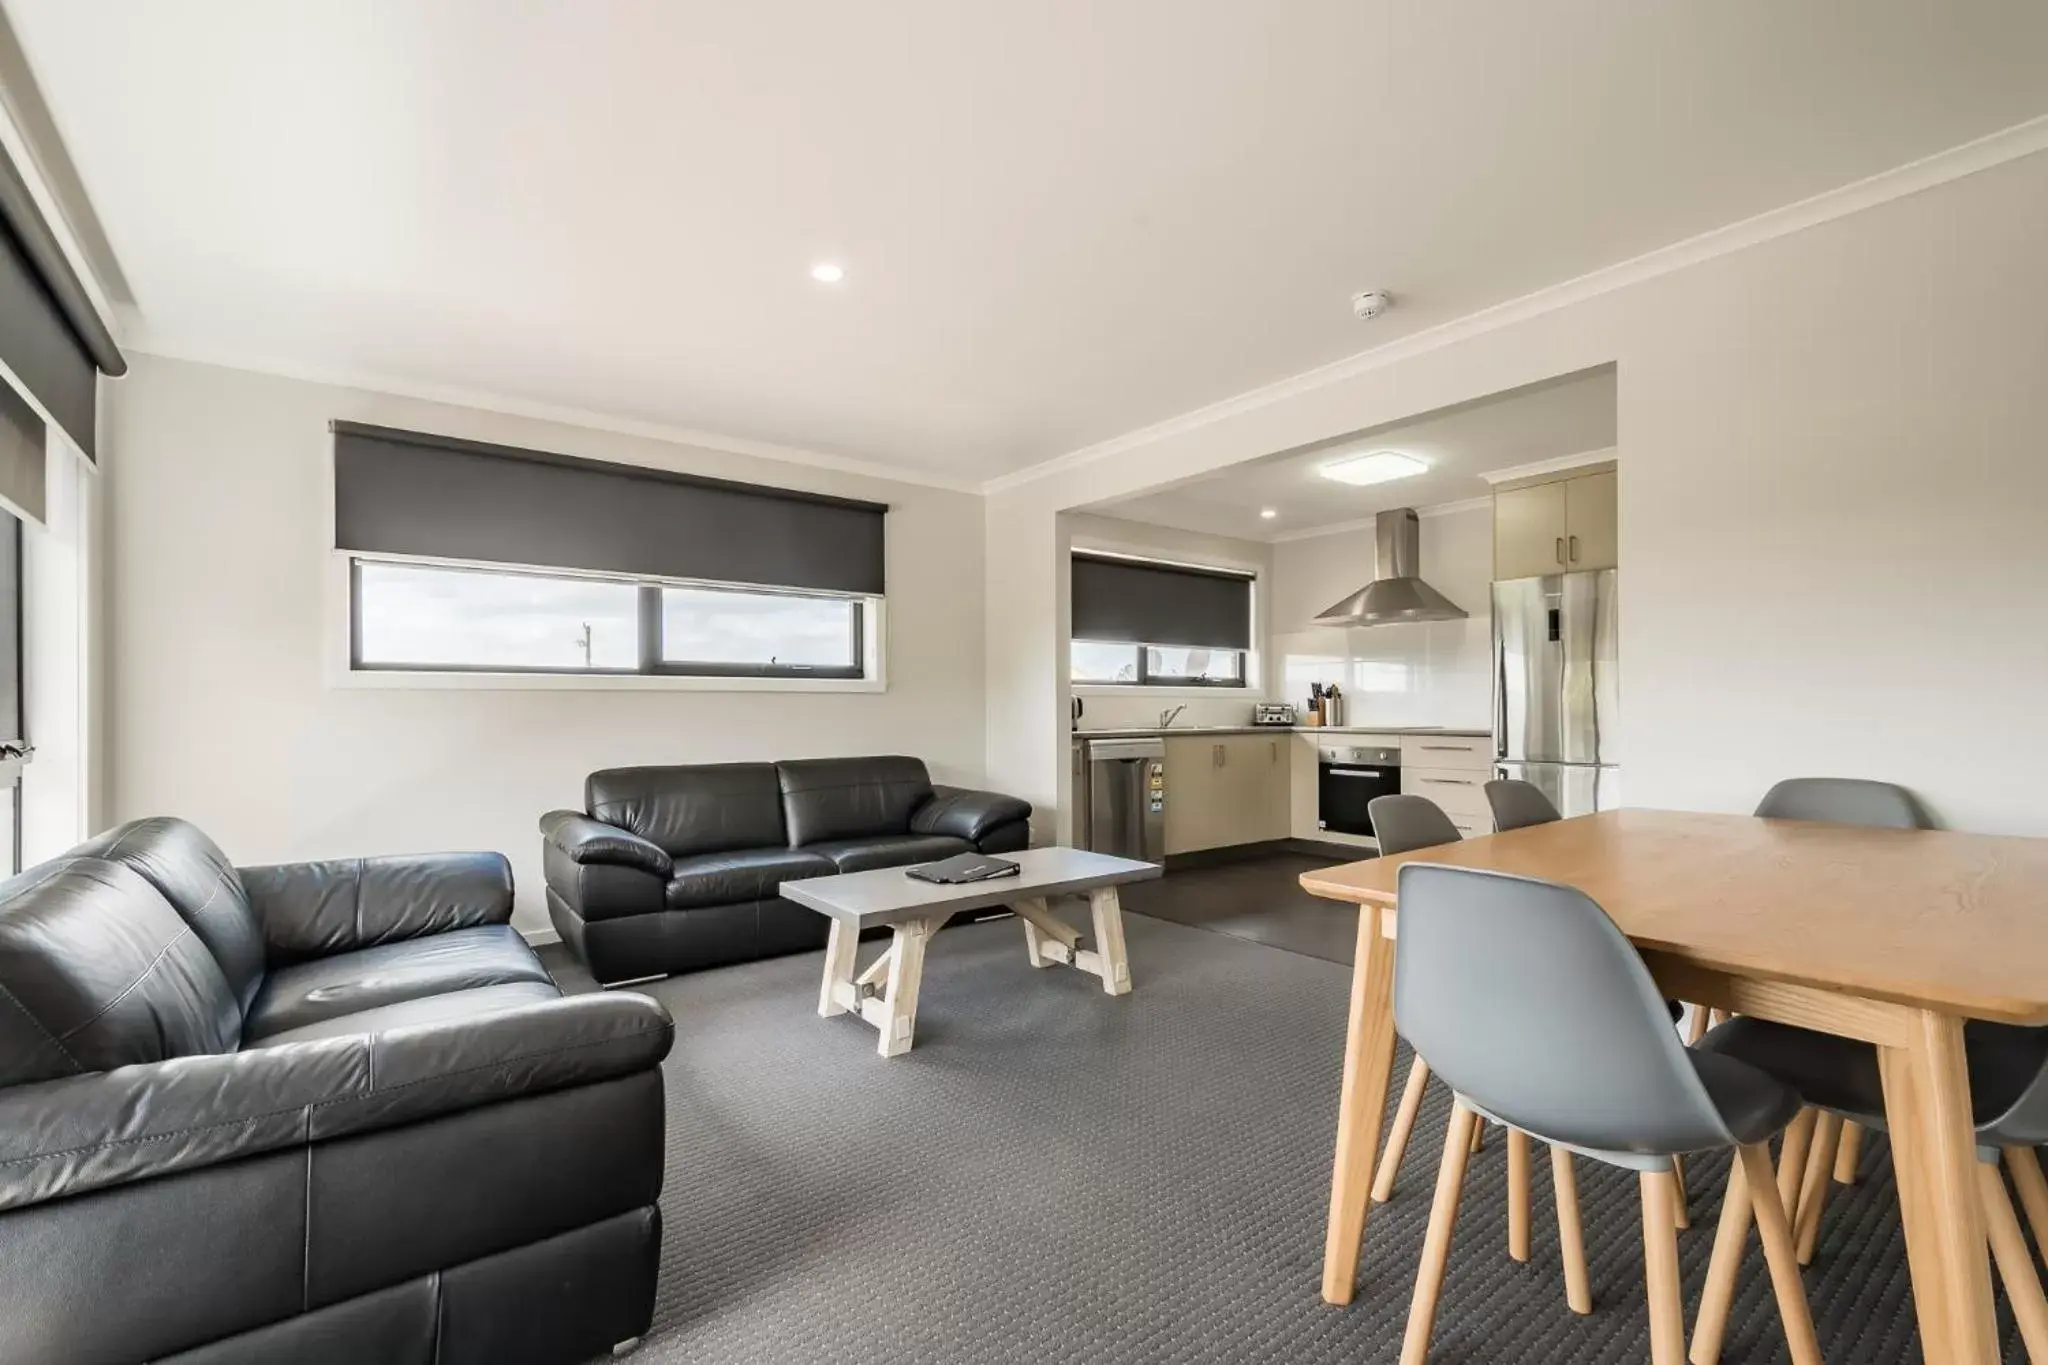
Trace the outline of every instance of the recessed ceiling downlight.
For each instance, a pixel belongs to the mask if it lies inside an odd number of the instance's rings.
[[[814,281],[825,284],[836,284],[844,280],[845,270],[840,264],[833,262],[820,262],[811,266],[810,275]]]
[[[1278,510],[1271,507],[1260,508],[1259,516],[1263,519],[1274,519],[1278,517]]]
[[[1427,462],[1399,451],[1379,450],[1333,460],[1318,467],[1317,472],[1326,479],[1354,486],[1367,486],[1419,475],[1431,468]]]

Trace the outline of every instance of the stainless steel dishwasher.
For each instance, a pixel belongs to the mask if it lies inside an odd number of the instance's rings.
[[[1086,744],[1086,798],[1078,806],[1086,812],[1085,847],[1094,851],[1156,863],[1163,861],[1165,800],[1164,745],[1158,738],[1088,740]]]

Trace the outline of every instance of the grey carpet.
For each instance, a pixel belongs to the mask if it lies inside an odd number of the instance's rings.
[[[642,1365],[799,1362],[985,1365],[1016,1363],[1372,1362],[1396,1360],[1448,1106],[1434,1086],[1398,1194],[1371,1219],[1357,1300],[1344,1310],[1322,1304],[1318,1284],[1348,970],[1313,958],[1132,914],[1127,919],[1136,993],[1118,1000],[1067,969],[1030,970],[1014,920],[948,929],[930,949],[914,1052],[885,1062],[865,1025],[815,1016],[818,954],[673,979],[648,988],[674,1011],[679,1035],[669,1063],[665,1246],[654,1329],[634,1359]],[[1632,1174],[1579,1163],[1596,1314],[1580,1319],[1565,1308],[1546,1161],[1538,1154],[1535,1259],[1520,1266],[1505,1256],[1504,1142],[1474,1159],[1432,1356],[1439,1362],[1632,1362],[1647,1359],[1637,1187]],[[1834,1364],[1917,1360],[1893,1193],[1880,1141],[1867,1152],[1865,1182],[1832,1201],[1818,1262],[1807,1278],[1826,1356]],[[1725,1360],[1779,1360],[1785,1353],[1753,1238]],[[1680,1236],[1688,1294],[1699,1293],[1726,1161],[1694,1163],[1695,1229]],[[2008,1361],[2024,1359],[2002,1307]]]

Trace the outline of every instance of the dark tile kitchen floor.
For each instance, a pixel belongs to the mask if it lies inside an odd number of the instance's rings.
[[[1280,853],[1220,865],[1170,870],[1158,880],[1122,887],[1121,902],[1126,910],[1348,965],[1353,961],[1358,919],[1354,906],[1316,898],[1302,889],[1297,880],[1303,873],[1337,865],[1342,860],[1292,853]]]

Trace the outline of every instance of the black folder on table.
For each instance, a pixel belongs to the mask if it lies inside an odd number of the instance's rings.
[[[966,884],[1020,874],[1020,867],[1017,863],[976,853],[964,853],[934,862],[906,868],[906,876],[923,881],[943,885]]]

